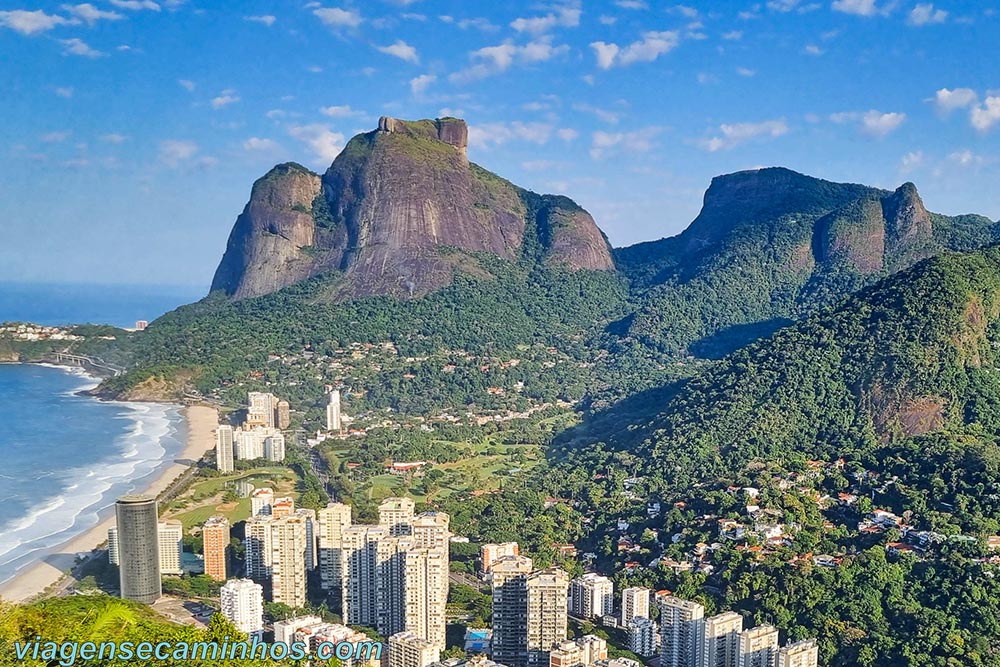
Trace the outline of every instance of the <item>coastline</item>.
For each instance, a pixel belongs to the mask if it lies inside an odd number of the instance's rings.
[[[19,603],[29,601],[60,581],[77,563],[77,559],[89,557],[95,549],[107,541],[107,529],[114,525],[115,519],[113,514],[59,546],[41,561],[29,566],[11,580],[0,586],[0,598],[8,602]],[[145,493],[158,496],[171,487],[177,479],[215,446],[214,432],[218,422],[218,415],[215,408],[197,405],[183,408],[184,418],[187,424],[187,438],[183,448],[176,458],[162,461],[150,483],[143,488],[136,488],[135,493]]]

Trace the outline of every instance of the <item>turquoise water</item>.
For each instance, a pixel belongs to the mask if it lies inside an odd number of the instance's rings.
[[[65,369],[36,365],[0,365],[0,402],[5,408],[0,424],[0,486],[3,500],[0,504],[0,584],[12,578],[18,570],[53,552],[54,548],[96,524],[113,512],[113,502],[118,496],[145,487],[161,463],[175,459],[183,447],[187,429],[177,406],[164,404],[103,402],[75,393],[96,384],[96,379]]]

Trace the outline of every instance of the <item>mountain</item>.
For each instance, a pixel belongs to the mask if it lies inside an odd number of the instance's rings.
[[[456,268],[476,272],[476,254],[484,253],[512,261],[527,258],[547,266],[605,271],[614,269],[609,245],[589,214],[568,198],[528,192],[468,161],[466,151],[468,132],[465,122],[454,118],[413,121],[382,117],[376,130],[353,137],[322,177],[295,163],[278,165],[254,184],[249,202],[237,220],[210,289],[237,298],[261,296],[320,274],[339,275],[341,279],[331,288],[334,299],[373,295],[418,296],[450,285]]]
[[[757,461],[787,461],[803,457],[829,461],[844,456],[855,459],[874,453],[880,446],[930,434],[974,433],[994,438],[1000,436],[1000,249],[994,246],[971,253],[946,253],[924,261],[846,299],[833,310],[813,316],[739,350],[683,386],[620,446],[637,449],[659,474],[676,483],[706,476],[734,474]]]
[[[705,195],[702,211],[686,230],[677,236],[616,250],[616,263],[642,297],[642,305],[616,328],[620,334],[665,353],[719,356],[798,318],[839,301],[845,295],[946,249],[970,250],[1000,239],[1000,227],[988,218],[972,215],[952,217],[928,213],[914,185],[908,182],[894,191],[817,179],[782,168],[766,168],[715,177]]]

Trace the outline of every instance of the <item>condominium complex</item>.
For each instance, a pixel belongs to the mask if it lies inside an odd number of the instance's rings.
[[[245,422],[248,427],[260,426],[270,428],[274,428],[277,424],[277,410],[278,398],[272,394],[260,392],[248,392],[248,408]]]
[[[440,650],[446,649],[446,609],[449,586],[449,558],[446,550],[417,548],[407,551],[405,555],[404,590],[404,629],[428,640]]]
[[[233,579],[225,583],[220,590],[221,614],[234,625],[240,631],[249,635],[259,635],[263,630],[263,589],[260,585],[248,579]]]
[[[275,499],[273,488],[265,487],[252,490],[251,497],[251,516],[267,515],[271,515],[272,511],[272,505]]]
[[[481,574],[488,575],[491,570],[492,564],[501,558],[519,555],[519,545],[515,542],[508,542],[497,544],[485,544],[480,547],[480,557],[479,562]]]
[[[660,663],[661,667],[691,667],[700,664],[701,651],[704,640],[704,607],[697,603],[672,596],[666,596],[660,600],[660,630],[661,636]]]
[[[275,462],[283,461],[285,457],[285,443],[284,434],[276,428],[263,426],[255,426],[251,428],[237,428],[233,431],[234,451],[234,459],[241,460],[265,459]]]
[[[573,580],[570,585],[570,614],[579,618],[590,619],[612,614],[614,607],[614,595],[613,582],[608,578],[595,573],[589,573]]]
[[[270,525],[272,601],[296,608],[304,607],[306,603],[306,543],[307,539],[306,518],[299,516],[289,516],[270,520]]]
[[[765,625],[742,631],[739,635],[739,667],[775,667],[778,651],[778,631],[774,626]]]
[[[740,614],[730,611],[705,619],[705,636],[702,663],[702,667],[738,667],[739,661],[739,637],[743,629],[743,618]]]
[[[342,584],[341,565],[341,547],[344,530],[351,525],[352,517],[350,506],[340,503],[332,503],[317,512],[317,535],[318,565],[320,569],[321,585],[323,590],[335,590],[339,591]]]
[[[340,432],[342,428],[340,393],[338,389],[332,389],[329,394],[329,400],[326,409],[326,422],[327,430],[331,432]]]
[[[317,545],[316,541],[317,519],[317,514],[315,510],[303,508],[295,510],[294,515],[303,519],[305,523],[306,538],[305,566],[308,572],[315,570],[317,566]]]
[[[379,525],[387,527],[392,536],[409,535],[415,512],[415,504],[411,499],[403,497],[395,497],[384,500],[379,506]]]
[[[449,526],[451,521],[446,513],[432,511],[419,514],[410,520],[410,535],[417,548],[441,550],[447,552],[449,548],[450,531]]]
[[[259,583],[263,583],[269,579],[271,575],[272,552],[271,525],[272,518],[268,515],[259,515],[248,518],[245,523],[244,551],[245,569],[247,577]]]
[[[607,642],[603,639],[594,635],[586,635],[578,639],[559,642],[549,653],[549,667],[592,667],[595,663],[608,659]]]
[[[440,649],[432,642],[412,632],[400,632],[389,637],[387,645],[388,653],[388,662],[387,667],[426,667],[440,660]]]
[[[159,554],[160,570],[161,574],[174,575],[179,575],[183,574],[182,563],[183,541],[183,528],[181,522],[176,520],[169,520],[158,523]]]
[[[226,581],[228,568],[228,552],[230,541],[230,525],[228,519],[223,516],[213,516],[208,519],[202,529],[203,550],[205,571],[206,575],[217,581]]]
[[[656,655],[657,645],[657,628],[655,622],[648,618],[636,616],[630,621],[627,629],[629,640],[629,650],[638,655],[645,657],[650,657]]]
[[[568,618],[568,598],[569,576],[563,569],[552,567],[529,574],[525,581],[527,607],[526,624],[527,667],[540,667],[548,665],[550,651],[555,644],[566,639]]]
[[[777,667],[818,667],[818,647],[815,639],[809,639],[796,642],[779,649],[777,656]]]
[[[116,504],[116,522],[118,543],[115,549],[119,567],[121,598],[151,605],[161,596],[158,517],[157,503],[154,497],[141,495],[129,495],[119,498]]]
[[[223,473],[231,473],[234,469],[234,436],[232,426],[225,424],[221,424],[217,426],[216,437],[216,461],[217,469]]]
[[[622,593],[620,622],[621,626],[628,628],[633,618],[649,618],[650,590],[642,587],[630,587],[624,589]]]
[[[372,641],[367,635],[343,625],[322,622],[314,617],[307,617],[316,621],[304,624],[296,622],[300,619],[293,619],[294,631],[289,632],[288,628],[282,628],[282,636],[287,637],[286,642],[303,642],[313,654],[325,644],[324,651],[331,651],[334,645],[350,645],[350,657],[336,659],[341,667],[379,667],[383,644]],[[276,641],[278,636],[277,624],[275,624]]]

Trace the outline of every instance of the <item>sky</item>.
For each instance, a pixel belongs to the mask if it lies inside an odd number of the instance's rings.
[[[87,3],[2,0],[0,4],[0,281],[183,285],[208,287],[235,218],[245,205],[251,184],[276,163],[294,160],[322,173],[353,134],[374,129],[381,114],[409,119],[459,116],[470,123],[470,159],[526,188],[569,195],[590,211],[615,247],[677,234],[696,216],[712,176],[762,166],[783,166],[823,178],[891,188],[914,181],[930,210],[951,214],[974,212],[1000,219],[1000,2],[951,0],[773,0],[761,2],[659,2],[648,0],[525,2],[418,0],[327,1],[93,0]]]

